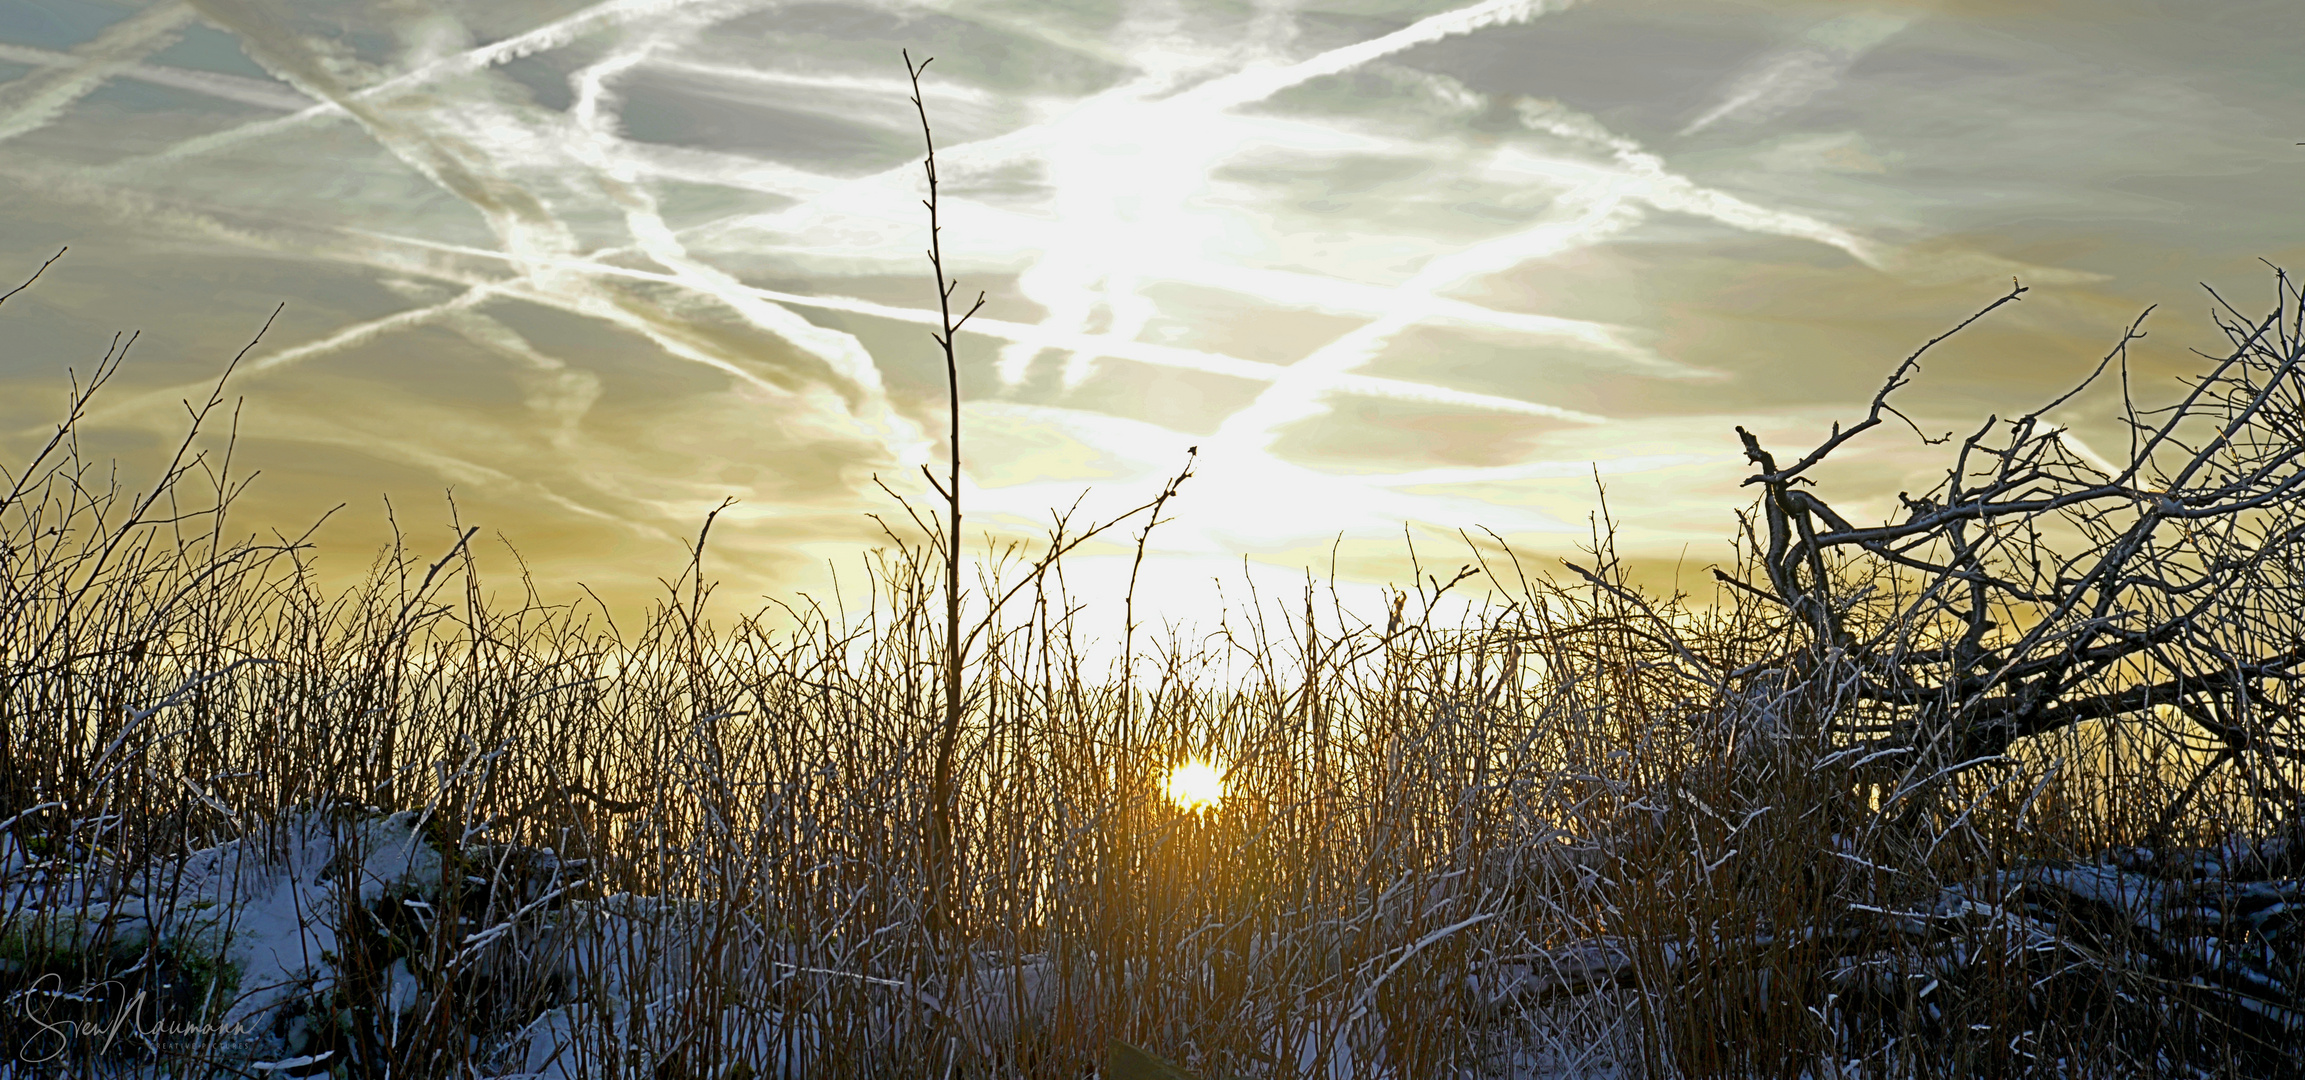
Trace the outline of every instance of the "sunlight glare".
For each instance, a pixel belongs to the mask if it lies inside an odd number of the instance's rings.
[[[1217,808],[1225,794],[1223,781],[1220,772],[1208,762],[1195,759],[1179,764],[1171,770],[1163,786],[1168,798],[1181,809],[1194,812]]]

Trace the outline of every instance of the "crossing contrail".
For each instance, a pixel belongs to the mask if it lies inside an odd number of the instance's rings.
[[[560,48],[594,33],[627,25],[685,7],[704,7],[733,14],[768,5],[774,0],[610,0],[508,38],[432,61],[351,94],[356,100],[387,98],[431,83],[480,71],[508,61]],[[324,101],[286,117],[253,123],[181,142],[155,154],[118,162],[100,171],[106,174],[132,172],[213,153],[349,116],[342,102]]]
[[[1383,476],[1329,475],[1280,459],[1282,434],[1355,397],[1601,428],[1619,421],[1544,393],[1480,393],[1368,368],[1421,327],[1471,327],[1542,350],[1542,363],[1589,365],[1643,379],[1698,379],[1715,374],[1655,348],[1644,331],[1530,303],[1522,311],[1478,301],[1503,273],[1605,244],[1663,212],[1829,246],[1878,266],[1875,246],[1841,225],[1704,186],[1591,117],[1556,105],[1480,94],[1437,74],[1399,75],[1385,62],[1419,46],[1542,18],[1574,5],[1568,0],[1489,0],[1453,8],[1305,56],[1285,5],[1263,4],[1248,29],[1210,37],[1178,10],[1128,7],[1120,32],[1138,36],[1098,55],[1126,66],[1097,89],[1000,91],[943,73],[926,82],[933,110],[957,104],[961,135],[938,148],[949,225],[970,276],[999,275],[1042,311],[1035,318],[976,317],[963,334],[997,344],[994,368],[1006,384],[1026,383],[1038,358],[1057,354],[1060,400],[1088,391],[1107,366],[1149,366],[1253,383],[1254,398],[1210,417],[1200,439],[1233,470],[1303,493],[1306,520],[1358,497],[1369,514],[1409,514],[1430,495],[1404,489],[1549,477],[1590,462],[1537,461]],[[185,139],[155,154],[69,174],[78,199],[118,192],[230,236],[185,180],[214,170],[201,159],[347,120],[405,174],[422,179],[485,227],[487,240],[460,242],[402,221],[337,227],[344,244],[311,244],[316,257],[429,282],[405,310],[369,316],[252,358],[241,373],[260,379],[427,327],[456,334],[536,387],[530,410],[552,444],[568,452],[599,383],[513,330],[503,313],[530,304],[638,335],[667,359],[710,369],[781,427],[824,439],[863,436],[897,464],[924,457],[929,437],[890,401],[880,359],[830,313],[935,327],[935,310],[843,295],[808,278],[886,275],[919,241],[917,156],[859,155],[860,174],[806,155],[653,141],[639,95],[680,94],[723,110],[764,104],[875,138],[910,134],[902,79],[838,66],[759,65],[717,31],[774,0],[610,0],[484,45],[443,15],[421,43],[409,35],[398,70],[341,66],[291,22],[248,0],[192,0],[275,78],[179,88],[299,107],[286,115]],[[1299,159],[1322,168],[1367,159],[1441,170],[1463,187],[1513,192],[1473,237],[1442,240],[1380,217],[1361,237],[1392,252],[1379,260],[1321,257],[1259,171]],[[1282,92],[1367,68],[1418,108],[1457,117],[1519,110],[1523,131],[1502,139],[1412,135],[1398,117],[1309,111]],[[1222,296],[1214,311],[1305,312],[1280,360],[1180,323],[1176,286]],[[91,88],[112,77],[193,81],[124,46],[110,60],[41,58],[50,82]],[[518,88],[504,63],[557,52],[569,97]],[[1392,210],[1430,215],[1448,205],[1417,192]],[[848,103],[886,101],[888,118],[858,121]],[[1670,467],[1684,458],[1648,453],[1614,467]],[[1239,246],[1259,229],[1274,233],[1260,252]],[[720,191],[696,213],[698,185]]]
[[[111,64],[95,72],[90,88],[107,78],[120,78],[171,89],[188,91],[215,99],[279,111],[291,111],[307,107],[311,100],[277,83],[264,80],[150,63]],[[0,61],[50,69],[87,69],[86,59],[71,53],[0,42]]]
[[[111,78],[135,68],[141,60],[173,43],[193,17],[193,11],[184,3],[171,0],[157,4],[109,26],[90,41],[72,51],[64,61],[0,87],[0,143],[44,126],[73,104]]]

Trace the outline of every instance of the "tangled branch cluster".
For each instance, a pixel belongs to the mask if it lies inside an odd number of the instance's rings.
[[[2009,421],[1993,417],[1957,444],[1942,482],[1920,496],[1899,492],[1902,518],[1863,527],[1818,495],[1811,472],[1855,437],[1901,414],[1890,399],[1913,379],[1932,340],[1889,375],[1863,419],[1786,466],[1739,428],[1762,498],[1746,520],[1747,573],[1715,573],[1740,592],[1783,606],[1800,642],[1769,666],[1837,659],[1855,672],[1843,732],[1902,787],[2000,757],[2018,741],[2092,721],[2145,726],[2195,753],[2194,771],[2161,815],[2164,829],[2214,774],[2230,768],[2258,799],[2292,807],[2300,801],[2295,767],[2305,756],[2296,686],[2305,658],[2305,309],[2295,282],[2280,274],[2275,309],[2251,320],[2226,305],[2218,321],[2231,346],[2172,403],[2147,408],[2131,390],[2129,358],[2143,315],[2079,386]],[[2125,463],[2106,461],[2078,444],[2053,414],[2109,381],[2115,375],[2129,445]],[[2018,286],[1969,321],[2022,297]]]

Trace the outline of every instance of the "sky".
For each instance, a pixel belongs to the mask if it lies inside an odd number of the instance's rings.
[[[280,310],[224,389],[237,404],[235,529],[296,534],[341,503],[317,535],[323,576],[356,578],[397,528],[430,559],[466,524],[503,588],[521,560],[549,600],[589,587],[622,610],[659,595],[717,505],[706,569],[736,608],[860,587],[860,555],[931,497],[920,467],[944,460],[945,369],[935,345],[920,128],[900,51],[934,59],[920,83],[939,151],[944,260],[964,299],[986,300],[957,340],[971,543],[1029,536],[1077,499],[1076,526],[1149,500],[1197,447],[1194,473],[1148,540],[1142,608],[1189,620],[1250,589],[1302,590],[1307,572],[1363,591],[1466,561],[1465,534],[1506,539],[1535,573],[1589,545],[1604,495],[1618,550],[1655,586],[1701,592],[1750,496],[1735,426],[1797,456],[1862,408],[1899,359],[2021,282],[2027,296],[1934,350],[1899,402],[1932,435],[2022,411],[2065,390],[2153,306],[2130,366],[2141,395],[2168,390],[2218,343],[2206,284],[2247,312],[2270,302],[2273,264],[2304,270],[2305,19],[2290,0],[1771,0],[1352,0],[780,3],[767,0],[0,1],[0,276],[11,286],[69,245],[37,285],[0,307],[0,450],[13,470],[60,419],[69,369],[86,375],[118,331],[141,335],[83,432],[87,446],[145,477],[228,361]],[[1819,494],[1862,519],[1933,483],[1945,454],[1887,427],[1838,453]],[[1070,580],[1107,599],[1134,562],[1126,528],[1083,550]],[[2079,395],[2052,417],[2088,448],[2120,441],[2110,390]]]

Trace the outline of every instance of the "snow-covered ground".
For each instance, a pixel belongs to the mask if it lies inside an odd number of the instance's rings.
[[[100,851],[68,850],[40,858],[6,835],[1,883],[15,1052],[0,1076],[329,1076],[435,1074],[446,1063],[459,1075],[508,1079],[643,1075],[668,1031],[712,1031],[723,1076],[803,1076],[832,1037],[822,1016],[764,1010],[757,1000],[701,1001],[698,990],[733,971],[779,983],[803,979],[861,982],[879,1027],[932,1021],[987,1060],[1058,1008],[1066,977],[1044,958],[977,960],[945,994],[934,979],[911,983],[812,968],[806,953],[717,917],[700,903],[621,894],[583,899],[586,866],[538,850],[442,851],[439,824],[417,810],[389,814],[338,809],[297,813],[249,835],[116,875]],[[1492,1048],[1497,1075],[1525,1080],[1610,1080],[1626,1073],[1626,1027],[1617,1006],[1552,1005],[1521,1015],[1520,1037]],[[1377,984],[1330,1016],[1298,1024],[1279,1050],[1294,1057],[1297,1074],[1343,1080],[1394,1075],[1365,1050],[1383,1031],[1367,1007]],[[1502,1006],[1529,990],[1536,975],[1524,964],[1467,980]]]
[[[385,815],[315,812],[292,816],[271,829],[136,870],[108,884],[99,858],[37,859],[6,837],[7,960],[22,985],[7,1004],[20,1023],[15,1066],[38,1071],[102,1058],[126,1075],[154,1062],[194,1060],[283,1078],[328,1074],[384,1052],[444,1049],[425,1032],[453,1026],[483,1036],[479,1044],[450,1048],[490,1075],[577,1076],[579,1031],[591,1026],[613,1031],[627,1005],[660,1009],[684,976],[678,906],[623,895],[579,903],[566,894],[582,882],[580,866],[563,866],[550,852],[507,851],[491,866],[443,856],[421,811]],[[470,996],[524,987],[540,1012],[475,1024]],[[593,1003],[562,1002],[576,986],[605,994]],[[645,973],[625,961],[645,955]]]
[[[586,865],[542,849],[452,844],[428,813],[333,809],[296,813],[241,838],[130,869],[89,848],[38,852],[0,832],[0,1007],[14,1050],[0,1077],[452,1075],[506,1079],[661,1075],[665,1060],[700,1061],[703,1075],[728,1078],[800,1076],[844,1039],[948,1047],[937,1076],[959,1061],[998,1062],[1030,1032],[1092,996],[1093,956],[1087,964],[973,955],[944,971],[910,979],[858,974],[748,918],[698,901],[589,891]],[[2294,1041],[2305,1029],[2297,998],[2297,928],[2305,884],[2285,839],[2176,852],[2112,851],[2094,864],[2024,866],[1944,888],[1928,903],[1850,911],[1878,940],[1828,957],[1838,1024],[1883,1001],[1923,1032],[1973,1014],[1958,999],[1993,965],[2041,967],[2043,979],[2185,979],[2261,1039]],[[1617,939],[1591,938],[1536,953],[1481,961],[1462,972],[1486,1075],[1513,1080],[1608,1080],[1645,1074],[1641,1016],[1660,1012],[1632,986],[1636,949]],[[1388,978],[1426,947],[1492,916],[1479,914],[1426,932],[1351,992],[1269,1015],[1268,1072],[1333,1080],[1408,1079],[1372,1051],[1388,1034],[1368,1006]],[[1669,967],[1740,943],[1650,948]],[[1827,1058],[1807,1076],[1871,1075],[1866,1062]],[[1795,935],[1813,941],[1848,932],[1845,927]]]

